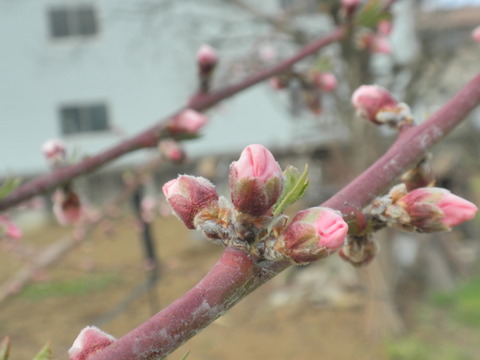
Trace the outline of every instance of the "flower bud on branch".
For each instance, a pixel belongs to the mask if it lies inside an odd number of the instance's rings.
[[[181,163],[186,157],[185,151],[183,150],[181,146],[176,140],[172,139],[163,139],[158,143],[158,148],[160,152],[163,157],[169,160],[177,163]]]
[[[362,85],[352,94],[352,104],[357,111],[357,115],[378,125],[387,124],[393,127],[399,128],[405,125],[411,125],[413,121],[408,105],[398,102],[389,91],[382,87],[377,85]]]
[[[287,227],[284,232],[275,245],[274,249],[288,258],[295,264],[306,264],[324,258],[340,248],[344,243],[348,230],[348,226],[339,213],[331,209],[323,207],[313,207],[299,212]]]
[[[427,233],[449,231],[455,226],[474,218],[478,209],[476,205],[458,196],[443,188],[429,187],[419,188],[407,193],[406,185],[402,184],[392,188],[388,195],[376,200],[371,207],[367,208],[367,212],[374,217],[384,222],[389,226],[399,228],[403,230],[413,232]]]
[[[94,326],[88,326],[82,330],[74,342],[72,346],[68,351],[71,360],[87,360],[90,356],[103,349],[111,344],[117,340],[114,337],[108,334]]]
[[[395,205],[401,207],[410,216],[411,220],[410,224],[404,224],[408,227],[413,226],[417,231],[424,232],[450,231],[452,227],[459,225],[464,222],[473,219],[478,209],[473,203],[453,194],[449,191],[445,189],[432,187],[428,188],[419,188],[410,192],[396,202]]]
[[[427,156],[420,161],[416,166],[408,171],[402,175],[401,180],[405,185],[408,191],[411,191],[418,188],[422,187],[433,186],[435,183],[435,178],[431,164],[431,155],[427,153]]]
[[[269,150],[261,145],[254,144],[245,148],[241,154],[239,160],[231,164],[229,178],[232,202],[237,210],[255,216],[266,215],[281,195],[284,181],[282,171],[279,165]]]
[[[478,43],[480,43],[480,26],[477,27],[472,30],[472,31],[471,35],[474,41]]]
[[[178,115],[173,118],[169,127],[172,132],[177,133],[185,133],[191,135],[196,135],[201,128],[206,124],[208,120],[206,116],[192,109],[188,109],[183,111]]]
[[[64,226],[74,224],[80,221],[83,215],[82,207],[81,202],[79,197],[74,190],[71,189],[71,186],[65,186],[56,190],[52,197],[53,203],[53,211],[59,223]]]
[[[0,215],[0,239],[4,236],[11,239],[16,240],[20,239],[22,236],[22,232],[20,228],[15,224],[6,216]]]
[[[175,179],[171,180],[164,185],[162,189],[166,197],[176,216],[190,229],[195,229],[194,220],[197,213],[204,208],[216,203],[219,198],[214,185],[206,179],[201,177],[195,177],[186,175],[182,175]]]
[[[313,78],[313,82],[316,86],[319,89],[324,92],[329,92],[334,91],[337,86],[337,80],[334,74],[329,72],[315,72],[312,76]]]
[[[211,77],[216,66],[218,61],[218,56],[215,50],[210,46],[205,44],[201,46],[197,54],[198,71],[200,82],[200,91],[205,93],[209,91],[211,79]]]
[[[47,161],[49,166],[53,169],[60,167],[65,164],[66,160],[66,146],[64,142],[58,139],[52,139],[45,142],[42,147],[42,151],[44,156]]]

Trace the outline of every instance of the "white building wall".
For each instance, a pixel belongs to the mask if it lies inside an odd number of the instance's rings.
[[[188,32],[181,22],[181,11],[164,26],[158,28],[158,36],[146,30],[145,18],[134,11],[139,2],[135,0],[23,0],[19,1],[0,1],[0,160],[0,177],[16,174],[28,174],[47,171],[40,149],[46,139],[61,137],[58,109],[61,104],[104,101],[108,104],[111,124],[123,134],[116,132],[63,136],[69,147],[77,149],[80,155],[91,154],[107,147],[150,126],[154,121],[168,115],[183,105],[196,86],[195,53],[201,44],[209,41],[214,33],[219,34],[217,28],[203,24],[200,31]],[[205,136],[186,145],[193,156],[222,151],[239,151],[251,142],[284,147],[291,141],[292,126],[284,107],[261,85],[240,94],[211,111],[211,122],[204,130]],[[100,32],[93,38],[60,40],[50,39],[47,10],[51,5],[92,3],[97,10]],[[252,32],[251,22],[243,21],[240,13],[227,16],[236,16],[248,26],[245,30]],[[199,21],[209,22],[205,14]],[[124,162],[133,159],[127,157]]]

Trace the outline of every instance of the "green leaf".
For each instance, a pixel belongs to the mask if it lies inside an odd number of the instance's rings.
[[[18,187],[21,183],[21,179],[19,178],[8,178],[10,179],[6,179],[4,183],[0,186],[0,199],[5,197]]]
[[[186,360],[190,353],[190,351],[187,351],[187,352],[181,360]]]
[[[331,71],[332,69],[332,63],[330,58],[323,57],[319,57],[314,64],[313,68],[318,71],[320,72]]]
[[[381,20],[390,20],[391,16],[388,11],[385,10],[385,6],[383,0],[370,0],[361,8],[357,14],[356,18],[359,25],[367,27],[373,30],[375,30],[376,27]]]
[[[10,345],[10,341],[9,337],[5,336],[0,343],[0,360],[8,360],[9,356]]]
[[[34,360],[53,360],[51,347],[50,344],[51,343],[47,343],[33,359]]]
[[[299,170],[295,167],[288,165],[284,172],[285,181],[283,190],[281,195],[277,202],[273,208],[273,212],[274,216],[278,216],[280,214],[289,206],[295,202],[303,196],[308,186],[309,182],[307,178],[308,172],[308,165],[306,165],[304,170],[302,174],[300,174]]]

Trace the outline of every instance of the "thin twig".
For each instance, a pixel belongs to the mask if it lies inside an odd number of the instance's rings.
[[[59,169],[47,175],[41,176],[23,185],[7,196],[0,200],[0,211],[25,201],[34,196],[52,189],[71,180],[76,177],[93,171],[121,156],[138,149],[156,146],[160,139],[176,136],[167,127],[169,120],[185,108],[189,108],[199,111],[203,111],[223,100],[288,69],[297,62],[315,53],[323,47],[342,38],[344,33],[343,27],[339,27],[330,34],[307,45],[301,49],[293,56],[273,66],[260,71],[237,83],[207,94],[197,94],[190,99],[188,104],[174,114],[160,121],[153,126],[137,135],[125,140],[110,148],[73,165]]]

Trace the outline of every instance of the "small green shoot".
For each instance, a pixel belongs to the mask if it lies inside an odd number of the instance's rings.
[[[4,181],[4,182],[0,187],[0,199],[4,198],[17,188],[19,187],[22,181],[20,178],[9,178]]]
[[[51,347],[49,342],[48,342],[32,360],[53,360]]]
[[[5,336],[0,343],[0,360],[9,360],[10,340],[8,336]]]
[[[273,212],[274,216],[278,216],[289,206],[295,202],[303,196],[308,186],[309,182],[307,177],[308,175],[308,165],[306,165],[304,170],[302,174],[300,174],[299,170],[295,167],[288,165],[284,172],[285,180],[284,188],[281,195],[277,202],[273,208]]]

